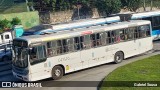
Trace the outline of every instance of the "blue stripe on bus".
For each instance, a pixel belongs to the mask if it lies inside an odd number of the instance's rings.
[[[153,30],[152,32],[152,36],[159,35],[160,34],[160,30]]]
[[[160,14],[156,14],[158,15],[154,15],[144,16],[138,16],[136,17],[132,16],[131,19],[144,18],[156,16],[160,16]]]
[[[36,35],[43,34],[41,33],[48,32],[56,32],[64,30],[67,30],[79,28],[87,27],[95,25],[107,24],[108,23],[119,22],[121,20],[113,20],[106,22],[102,22],[94,24],[88,24],[80,26],[76,26],[74,27],[61,29],[51,30],[43,30],[33,33]]]

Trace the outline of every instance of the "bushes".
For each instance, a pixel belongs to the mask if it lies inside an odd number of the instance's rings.
[[[6,20],[8,19],[0,20],[0,33],[1,33],[12,28],[14,25],[20,25],[21,24],[21,20],[17,17],[16,17],[11,20],[13,21]]]

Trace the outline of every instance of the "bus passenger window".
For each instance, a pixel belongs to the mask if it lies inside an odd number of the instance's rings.
[[[62,48],[62,44],[61,40],[58,40],[57,43],[57,54],[62,54],[63,53]]]
[[[111,44],[112,43],[111,32],[109,31],[105,33],[107,34],[106,42],[107,44]]]
[[[120,30],[115,30],[115,42],[118,43],[119,43],[121,39],[120,38]]]
[[[99,33],[97,33],[96,36],[96,45],[98,46],[102,45],[101,38],[101,37]]]
[[[74,40],[74,44],[75,50],[80,50],[80,42],[79,37],[75,37]]]
[[[84,43],[84,36],[81,36],[80,39],[80,45],[81,49],[85,49],[86,47]]]
[[[139,37],[139,33],[138,28],[135,28],[134,33],[134,39],[138,39]]]
[[[69,52],[68,43],[67,44],[67,39],[63,39],[65,40],[62,40],[63,48],[62,47],[63,53]]]
[[[56,56],[57,54],[57,41],[52,41],[52,50],[53,56]]]
[[[128,29],[128,34],[127,32],[128,40],[133,40],[134,36],[134,30],[136,30],[136,27],[131,27],[129,28]]]
[[[146,31],[145,26],[139,26],[138,29],[140,33],[140,38],[146,37]]]
[[[91,43],[90,39],[90,35],[85,35],[84,38],[84,43],[85,49],[89,49],[91,46],[91,45],[90,41]]]
[[[106,45],[106,33],[104,32],[102,33],[100,33],[100,41],[101,45]]]
[[[146,36],[151,36],[150,27],[150,25],[146,25],[145,27],[146,31]]]
[[[90,37],[91,43],[91,47],[96,47],[96,38],[95,34],[91,34]]]
[[[117,42],[116,41],[116,31],[111,31],[111,38],[113,43]]]
[[[37,54],[37,48],[35,47],[33,47],[30,52],[30,58],[31,60],[38,59]]]
[[[73,38],[69,38],[71,39],[67,39],[68,51],[69,52],[75,51],[74,50],[74,43]]]
[[[120,37],[120,41],[124,41],[125,39],[125,34],[124,29],[123,29],[119,31]]]
[[[52,47],[52,43],[51,42],[47,42],[47,56],[52,56],[53,54]]]
[[[30,52],[30,61],[31,65],[42,62],[46,60],[46,50],[44,45],[40,46],[42,45],[33,47],[32,48]]]

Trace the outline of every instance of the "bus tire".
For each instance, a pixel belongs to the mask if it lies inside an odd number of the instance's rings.
[[[58,80],[58,79],[62,78],[63,74],[64,74],[63,69],[61,66],[55,66],[52,70],[52,77],[54,80]]]
[[[3,56],[2,59],[2,61],[9,61],[9,57],[7,56]]]
[[[123,52],[119,51],[118,53],[117,51],[114,57],[114,61],[116,64],[121,63],[124,58],[124,56]]]

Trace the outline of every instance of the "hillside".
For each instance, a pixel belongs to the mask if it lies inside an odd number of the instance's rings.
[[[13,0],[0,0],[0,12],[3,13],[11,13],[22,12],[26,12],[27,10],[27,6],[25,2],[19,3],[14,3]]]
[[[12,7],[13,3],[14,4],[13,0],[0,0],[0,12],[2,12],[7,9],[11,7]]]
[[[26,3],[20,3],[12,5],[9,9],[8,7],[5,11],[2,12],[5,13],[12,13],[23,12],[27,12],[27,7]]]

